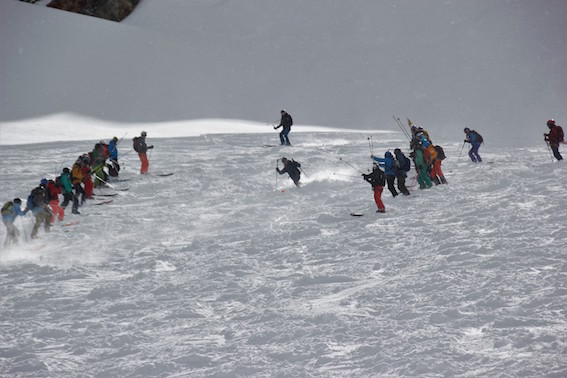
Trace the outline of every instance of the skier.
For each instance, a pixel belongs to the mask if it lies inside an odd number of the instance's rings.
[[[154,145],[147,146],[146,141],[147,132],[142,131],[141,136],[133,138],[133,146],[134,150],[138,153],[141,163],[141,167],[140,172],[142,174],[147,174],[148,172],[149,164],[147,156],[147,149],[153,149]]]
[[[55,223],[56,214],[59,222],[64,220],[64,212],[63,208],[59,204],[59,196],[62,192],[61,187],[56,184],[54,180],[49,180],[43,179],[47,181],[46,188],[47,198],[49,199],[49,203],[53,215],[51,219],[51,223]]]
[[[4,245],[6,247],[12,244],[18,244],[20,232],[14,224],[15,220],[17,216],[24,216],[28,210],[22,211],[21,208],[21,198],[15,198],[14,200],[6,203],[2,208],[1,215],[2,213],[2,220],[7,230],[7,236]]]
[[[288,173],[289,177],[293,180],[294,184],[298,187],[300,186],[300,171],[301,163],[297,162],[292,159],[291,161],[284,157],[283,156],[281,160],[285,167],[281,170],[277,166],[276,171],[280,174]]]
[[[375,161],[379,163],[380,168],[383,168],[386,176],[386,180],[388,188],[394,198],[398,195],[398,193],[394,185],[396,177],[396,173],[394,169],[394,158],[391,152],[387,151],[384,158],[380,158],[373,155],[370,157]]]
[[[464,127],[464,132],[466,135],[464,142],[471,143],[471,148],[469,151],[469,156],[472,162],[483,162],[478,152],[480,146],[483,142],[483,138],[479,133],[474,130],[470,130],[468,127]]]
[[[416,169],[418,173],[418,177],[417,179],[420,189],[428,189],[433,186],[432,182],[427,172],[427,163],[425,162],[424,155],[422,149],[418,147],[415,150],[415,163]]]
[[[551,148],[554,156],[558,161],[563,159],[559,151],[559,144],[564,142],[564,133],[562,127],[556,124],[554,119],[547,120],[547,125],[550,131],[549,133],[544,133],[544,139]]]
[[[442,160],[444,160],[446,156],[445,157],[444,151],[442,147],[437,145],[438,146],[434,146],[436,152],[436,156],[433,161],[432,170],[431,168],[430,176],[435,185],[443,184],[447,184],[447,180],[445,178],[441,168]]]
[[[107,158],[105,150],[105,146],[102,141],[95,145],[92,154],[92,173],[95,173],[94,187],[104,187],[106,182],[107,178],[106,172],[104,172],[105,163]]]
[[[66,208],[70,201],[72,201],[74,196],[73,193],[73,188],[70,176],[70,171],[68,167],[64,167],[62,171],[61,178],[61,186],[63,198],[63,203],[62,201],[61,206],[64,210]]]
[[[293,124],[293,122],[292,118],[289,113],[288,114],[285,110],[281,110],[281,120],[279,125],[278,126],[274,126],[275,131],[276,130],[280,127],[284,127],[283,128],[279,135],[281,145],[291,145],[288,136],[289,133]]]
[[[381,199],[381,197],[385,183],[385,175],[383,171],[379,167],[378,163],[373,163],[373,168],[372,173],[368,174],[362,174],[363,179],[370,183],[373,189],[374,193],[374,199],[377,206],[377,213],[385,213],[385,207]]]
[[[118,144],[118,139],[115,135],[112,140],[109,142],[108,147],[108,151],[109,155],[110,165],[108,165],[109,171],[109,175],[113,177],[117,177],[120,170],[120,166],[118,163],[118,152],[117,148]]]
[[[82,186],[83,178],[83,174],[82,172],[83,162],[80,156],[75,163],[72,168],[71,179],[72,184],[75,191],[73,198],[73,202],[72,211],[73,214],[81,214],[78,210],[79,204],[79,195],[81,195],[81,206],[86,200],[86,193]]]
[[[407,176],[406,172],[410,170],[411,165],[410,161],[403,153],[398,147],[394,151],[395,158],[394,165],[394,170],[396,174],[397,183],[397,187],[399,191],[405,195],[411,195],[405,184]]]
[[[35,222],[32,230],[31,237],[33,239],[37,238],[38,231],[41,225],[44,224],[44,229],[47,234],[50,230],[52,214],[47,204],[48,200],[44,182],[42,181],[38,187],[34,188],[28,197],[26,210],[31,210],[35,218]]]

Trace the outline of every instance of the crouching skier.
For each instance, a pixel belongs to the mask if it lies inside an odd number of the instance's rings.
[[[283,156],[281,160],[285,167],[281,170],[277,166],[276,171],[280,174],[288,173],[289,177],[293,180],[294,184],[298,187],[300,186],[300,177],[301,173],[299,169],[302,165],[300,163],[295,161],[292,159],[291,161],[284,157]]]
[[[381,199],[381,197],[385,183],[385,174],[380,168],[377,163],[373,163],[373,172],[369,174],[362,174],[362,176],[366,181],[370,183],[373,189],[374,193],[374,199],[378,209],[376,212],[385,213],[385,207]]]

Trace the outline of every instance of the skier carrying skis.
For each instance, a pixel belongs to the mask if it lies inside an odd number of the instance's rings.
[[[362,174],[363,179],[370,183],[373,189],[374,193],[374,199],[377,206],[377,213],[385,213],[385,207],[381,199],[381,197],[385,183],[385,175],[383,171],[379,167],[378,163],[373,163],[373,171],[369,174]]]
[[[4,245],[6,247],[12,244],[18,244],[20,232],[14,224],[15,220],[17,216],[24,216],[28,210],[22,211],[21,208],[21,198],[15,198],[14,200],[6,203],[2,208],[2,220],[7,230],[7,236]]]
[[[483,162],[478,152],[480,146],[483,142],[483,138],[479,133],[474,130],[470,130],[468,127],[464,127],[464,132],[466,135],[464,142],[471,143],[471,148],[469,151],[469,156],[472,162]]]
[[[544,133],[544,139],[551,148],[554,156],[558,161],[563,159],[559,151],[559,144],[564,142],[564,133],[562,127],[556,124],[554,119],[547,120],[547,125],[550,131],[549,133]]]
[[[147,132],[142,131],[141,136],[133,138],[133,146],[134,150],[138,153],[141,163],[141,167],[140,172],[142,174],[147,174],[148,172],[149,164],[148,159],[146,154],[148,149],[153,149],[154,147],[153,145],[147,146],[146,141]]]
[[[295,161],[292,159],[291,161],[284,157],[283,156],[281,160],[285,167],[281,170],[277,166],[276,171],[280,174],[288,173],[289,177],[293,180],[294,184],[298,187],[300,186],[300,176],[301,174],[299,169],[302,165],[300,163]]]
[[[276,130],[280,127],[284,127],[283,128],[279,135],[281,145],[291,145],[288,136],[289,133],[293,124],[293,122],[292,118],[289,113],[288,114],[285,110],[281,110],[281,120],[279,125],[278,126],[274,126],[275,131]]]

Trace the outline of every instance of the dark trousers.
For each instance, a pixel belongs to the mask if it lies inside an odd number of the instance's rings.
[[[397,176],[391,175],[386,175],[386,178],[388,189],[394,197],[398,195],[398,193],[394,185],[396,177]]]
[[[403,176],[399,175],[401,176],[397,176],[397,186],[399,191],[405,195],[409,195],[410,193],[405,184],[406,178],[407,177]]]
[[[282,145],[287,144],[285,145],[290,145],[290,142],[288,136],[290,129],[284,127],[282,131],[281,131],[279,135],[280,139]]]
[[[559,151],[559,144],[551,143],[550,142],[550,146],[553,152],[554,157],[558,160],[558,161],[563,159],[562,156]]]

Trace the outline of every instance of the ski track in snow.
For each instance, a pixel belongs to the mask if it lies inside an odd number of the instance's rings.
[[[367,135],[348,133],[291,133],[292,147],[263,148],[274,141],[265,135],[208,135],[194,138],[148,139],[156,147],[149,155],[151,172],[174,172],[173,177],[139,176],[137,156],[130,152],[121,159],[123,181],[112,184],[120,190],[112,203],[101,206],[84,205],[78,217],[67,212],[65,222],[81,221],[67,227],[55,223],[49,235],[40,230],[40,239],[1,251],[0,262],[0,376],[440,376],[567,376],[567,263],[567,181],[565,163],[552,163],[544,147],[510,149],[484,145],[479,152],[488,163],[473,165],[458,143],[442,143],[448,156],[442,165],[449,184],[395,198],[385,188],[383,198],[388,213],[376,214],[370,186],[339,157],[365,171],[371,166]],[[23,200],[43,176],[53,176],[95,145],[90,142],[62,142],[37,145],[3,146],[0,152],[0,190],[3,202],[19,195]],[[285,156],[303,163],[302,188],[296,189],[286,175],[275,175],[276,160]],[[373,140],[376,154],[408,144],[395,133]],[[30,216],[16,223],[24,238],[32,232]],[[357,219],[348,215],[352,210],[366,213]],[[120,144],[120,154],[131,148],[127,142]],[[110,187],[96,192],[115,192]]]

